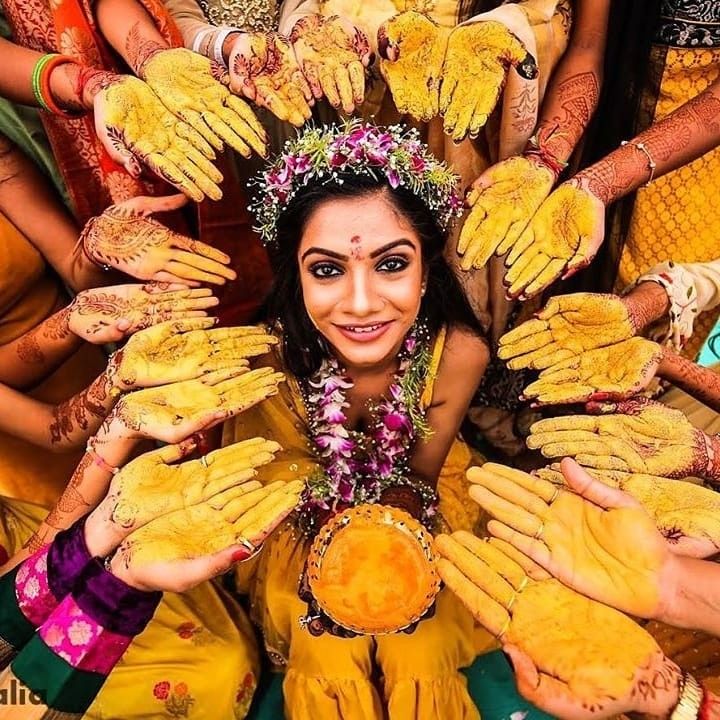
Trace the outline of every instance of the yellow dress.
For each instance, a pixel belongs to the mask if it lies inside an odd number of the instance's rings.
[[[444,589],[438,597],[435,617],[421,622],[414,633],[344,639],[328,635],[314,637],[298,623],[307,608],[297,595],[298,581],[311,543],[288,521],[266,543],[252,572],[239,577],[239,583],[250,591],[253,618],[261,628],[271,660],[285,671],[284,689],[286,717],[292,720],[370,720],[387,716],[392,720],[435,720],[441,716],[457,720],[475,720],[480,717],[466,689],[466,681],[457,669],[470,665],[477,655],[493,646],[492,638],[476,626],[471,616],[453,595]],[[278,441],[283,447],[274,463],[261,469],[259,479],[264,482],[308,476],[316,466],[310,450],[302,398],[297,384],[291,377],[279,395],[225,424],[225,444],[258,435]],[[468,499],[465,471],[473,459],[467,446],[458,438],[451,448],[438,480],[440,512],[448,530],[476,529],[480,509]],[[444,332],[436,341],[422,401],[426,407],[432,399],[433,383],[444,345]]]
[[[58,278],[53,274],[42,256],[8,219],[0,215],[0,345],[12,342],[45,320],[69,301]],[[48,508],[52,506],[82,456],[82,450],[54,453],[0,432],[0,496],[11,497],[42,505]],[[100,349],[85,344],[53,373],[28,393],[32,398],[49,403],[58,403],[69,398],[89,385],[105,366],[105,360]]]
[[[638,190],[627,237],[621,257],[617,287],[623,289],[660,262],[671,260],[679,263],[715,261],[720,255],[720,196],[717,191],[717,179],[720,175],[720,146],[690,163],[669,173]],[[720,76],[720,48],[681,48],[669,47],[667,51],[653,122],[657,122],[703,91]],[[682,352],[688,357],[694,358],[720,315],[720,307],[700,314],[694,324],[694,334]]]

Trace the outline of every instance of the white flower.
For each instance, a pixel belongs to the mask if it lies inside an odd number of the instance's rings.
[[[31,599],[35,599],[39,595],[40,589],[39,583],[36,577],[31,577],[27,582],[24,587],[24,594],[27,598]]]
[[[93,633],[93,629],[91,625],[84,621],[74,621],[70,626],[67,633],[70,643],[75,646],[85,645],[92,639]]]

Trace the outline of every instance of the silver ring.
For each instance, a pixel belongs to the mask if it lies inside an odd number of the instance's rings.
[[[200,462],[206,469],[209,467],[207,461],[207,459],[205,455],[204,455],[200,457]]]
[[[549,502],[549,506],[550,504],[551,506],[558,497],[560,493],[562,488],[560,486],[556,486],[556,487],[552,496]]]
[[[541,521],[541,523],[537,530],[533,536],[534,540],[539,540],[541,537],[544,531],[545,527],[545,525],[543,521]]]

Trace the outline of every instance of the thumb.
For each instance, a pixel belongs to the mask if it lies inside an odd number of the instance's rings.
[[[137,196],[117,204],[117,207],[121,209],[125,215],[131,215],[145,217],[157,213],[172,211],[186,205],[189,200],[187,196],[182,193],[166,196],[153,197],[147,196]]]
[[[582,497],[603,509],[607,509],[638,506],[637,501],[628,494],[617,488],[611,487],[594,478],[571,458],[564,458],[561,462],[560,467],[566,483],[572,490]]]
[[[95,127],[97,136],[104,149],[112,160],[123,167],[133,178],[139,178],[142,173],[142,167],[140,163],[133,153],[127,147],[122,138],[116,136],[111,139],[109,130],[106,126],[104,120],[104,113],[101,108],[96,108],[95,113]]]
[[[378,29],[377,34],[377,39],[378,53],[382,59],[392,62],[396,62],[400,56],[400,50],[398,45],[390,40],[388,33],[387,23],[383,23]]]
[[[188,589],[206,581],[230,571],[235,564],[249,558],[251,553],[248,548],[238,544],[234,544],[220,551],[189,560],[184,563],[182,573],[184,586]]]
[[[146,455],[153,456],[155,462],[168,465],[184,458],[197,448],[197,439],[192,436],[176,444],[167,445],[157,450],[151,452]]]
[[[540,685],[540,677],[537,668],[531,658],[514,645],[506,644],[502,648],[509,658],[512,664],[519,693],[526,699],[532,702],[537,696],[538,689]]]
[[[121,318],[115,322],[115,329],[117,332],[113,338],[112,342],[118,342],[124,338],[132,326],[132,322],[127,318]]]

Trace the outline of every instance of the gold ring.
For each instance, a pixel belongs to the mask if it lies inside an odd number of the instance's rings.
[[[528,575],[524,575],[518,587],[515,592],[516,595],[522,592],[526,587],[529,581],[529,577]]]
[[[552,496],[549,502],[549,506],[550,504],[551,506],[558,497],[561,491],[561,487],[557,485]]]
[[[509,614],[515,601],[517,596],[517,592],[513,592],[513,593],[505,609]]]
[[[543,533],[545,526],[544,522],[542,520],[537,530],[533,536],[533,539],[538,540],[540,539]]]
[[[207,459],[205,455],[204,455],[200,457],[200,462],[206,469],[209,467],[207,461]]]
[[[252,557],[259,552],[262,546],[256,546],[248,539],[243,536],[239,536],[236,538],[236,542],[246,548],[249,552],[248,559]]]
[[[509,615],[508,616],[496,638],[498,641],[502,641],[503,637],[509,628],[511,623],[511,619]]]

